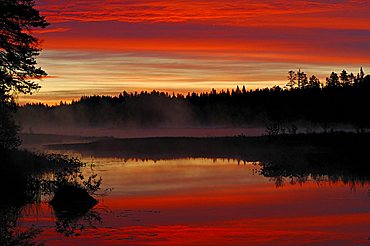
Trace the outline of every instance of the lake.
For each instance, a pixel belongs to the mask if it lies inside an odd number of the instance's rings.
[[[265,177],[260,174],[261,167],[259,162],[244,162],[233,159],[190,158],[159,160],[126,159],[114,157],[95,157],[79,154],[82,160],[94,164],[92,170],[89,166],[84,169],[85,174],[95,173],[103,178],[102,192],[104,196],[98,196],[99,204],[85,214],[77,214],[69,217],[57,216],[47,202],[36,205],[31,205],[23,209],[21,218],[18,222],[18,228],[24,228],[33,225],[43,231],[36,237],[36,242],[43,242],[47,245],[370,245],[370,210],[369,181],[346,181],[345,178],[331,179],[325,176],[298,178]]]

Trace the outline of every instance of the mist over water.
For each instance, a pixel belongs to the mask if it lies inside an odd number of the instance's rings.
[[[43,230],[36,239],[47,243],[89,245],[93,242],[97,244],[162,245],[213,245],[222,242],[227,245],[245,245],[246,240],[254,245],[339,244],[367,244],[370,217],[368,148],[369,144],[368,117],[362,117],[368,83],[362,83],[335,88],[314,88],[283,90],[278,87],[247,92],[244,88],[229,92],[172,96],[157,92],[120,95],[116,97],[93,96],[84,98],[69,105],[63,104],[53,107],[42,105],[27,105],[21,108],[15,116],[22,129],[23,148],[73,156],[94,165],[88,165],[83,176],[98,175],[103,178],[102,193],[97,195],[100,203],[92,209],[77,213],[65,214],[52,210],[45,201],[34,208],[41,213],[23,213],[20,220],[26,227],[35,224]],[[336,100],[351,94],[353,100],[347,102]],[[329,107],[331,100],[335,100],[336,108]]]
[[[151,137],[214,137],[243,135],[258,136],[266,133],[263,124],[231,124],[229,120],[224,120],[222,115],[216,116],[217,112],[209,117],[219,120],[202,123],[200,118],[195,116],[196,110],[192,109],[191,105],[182,98],[171,98],[165,94],[153,94],[145,94],[137,96],[129,96],[116,98],[106,97],[99,97],[83,98],[78,102],[71,105],[62,105],[54,107],[50,107],[45,105],[27,105],[19,109],[15,116],[16,120],[21,128],[21,132],[25,134],[51,134],[72,136],[97,137],[136,138]],[[125,100],[116,104],[115,100]]]
[[[117,1],[60,1],[26,0],[20,1],[0,0],[0,195],[0,246],[57,245],[294,245],[370,245],[370,116],[369,112],[370,76],[364,72],[369,68],[366,42],[368,13],[366,1],[350,1],[319,3],[272,1],[236,1],[226,4],[221,1],[166,1],[124,1],[121,7]],[[41,103],[21,103],[42,100],[51,103],[61,99],[68,100],[53,106]],[[328,72],[333,67],[329,62],[344,69]],[[284,68],[287,72],[284,83],[281,72]],[[48,49],[45,56],[40,56],[42,49]],[[30,96],[42,88],[41,95]]]
[[[48,245],[123,245],[214,245],[222,242],[228,245],[245,245],[246,241],[254,245],[338,244],[342,243],[364,245],[368,243],[370,220],[370,178],[363,162],[366,156],[352,155],[353,148],[347,153],[343,148],[349,144],[337,144],[337,152],[324,154],[317,142],[322,142],[323,135],[313,136],[310,142],[298,141],[300,136],[273,141],[268,136],[255,138],[245,137],[201,138],[178,137],[170,138],[140,138],[120,139],[108,137],[95,137],[30,134],[22,134],[23,148],[75,157],[88,164],[82,170],[82,175],[88,177],[95,174],[103,180],[101,189],[95,196],[100,202],[90,210],[64,213],[54,210],[48,202],[51,197],[42,197],[41,203],[26,205],[19,210],[16,230],[35,227],[40,231],[33,240]],[[361,143],[368,138],[349,134],[344,136],[356,151],[366,149]],[[337,142],[334,136],[324,136],[330,143]],[[3,214],[8,213],[0,207]]]

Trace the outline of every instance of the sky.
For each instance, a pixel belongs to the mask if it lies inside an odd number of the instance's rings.
[[[333,71],[339,72],[344,69],[357,74],[361,66],[370,74],[370,0],[312,0],[308,1],[268,0],[236,0],[230,1],[208,0],[36,0],[36,7],[51,25],[43,30],[35,30],[34,34],[40,39],[43,50],[37,62],[49,75],[40,82],[42,89],[30,96],[19,96],[19,102],[42,102],[50,104],[77,99],[83,95],[116,95],[123,91],[156,90],[179,93],[209,91],[213,88],[220,90],[244,85],[249,89],[269,87],[276,85],[285,86],[288,71],[301,69],[309,75],[316,74],[322,81]]]

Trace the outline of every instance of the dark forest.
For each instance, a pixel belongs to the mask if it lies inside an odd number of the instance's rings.
[[[80,100],[67,104],[62,102],[57,106],[49,106],[42,104],[28,104],[19,108],[16,118],[24,132],[32,132],[34,127],[41,127],[45,125],[59,127],[132,127],[144,128],[157,127],[236,127],[253,126],[266,127],[267,133],[271,135],[284,134],[294,134],[301,129],[308,133],[312,131],[328,132],[344,128],[349,128],[358,132],[364,132],[370,128],[370,118],[369,113],[370,75],[366,76],[362,70],[355,76],[343,70],[341,74],[333,73],[326,79],[326,83],[322,83],[314,76],[309,77],[303,72],[289,72],[287,87],[278,87],[248,90],[244,87],[231,90],[223,90],[218,92],[214,89],[208,93],[171,94],[157,91],[148,92],[144,91],[132,93],[124,92],[117,96],[83,96]]]

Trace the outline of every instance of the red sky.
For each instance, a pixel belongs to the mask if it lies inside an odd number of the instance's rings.
[[[248,88],[264,87],[278,84],[285,85],[287,71],[301,68],[309,74],[317,74],[322,80],[332,71],[339,72],[343,69],[357,73],[360,66],[364,66],[365,72],[370,70],[370,0],[313,0],[309,1],[265,0],[236,0],[228,2],[216,0],[174,0],[170,1],[138,0],[119,1],[115,0],[37,0],[37,7],[51,24],[47,29],[35,33],[42,41],[43,52],[38,63],[49,73],[50,77],[41,81],[42,90],[30,97],[21,97],[20,101],[40,101],[52,103],[61,100],[66,100],[92,94],[117,94],[124,90],[150,90],[155,89],[178,92],[197,91],[208,91],[212,88],[233,88],[237,85],[244,85]]]

